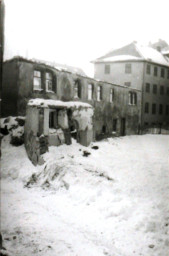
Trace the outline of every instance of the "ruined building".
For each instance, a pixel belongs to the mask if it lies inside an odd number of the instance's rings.
[[[56,68],[55,66],[25,59],[23,58],[17,57],[4,62],[2,100],[2,112],[3,116],[7,116],[11,115],[16,116],[24,116],[26,113],[26,107],[29,100],[38,98],[43,99],[50,99],[55,101],[70,102],[81,102],[90,104],[94,108],[93,123],[93,139],[99,139],[114,135],[119,136],[117,135],[137,134],[138,132],[140,121],[141,93],[139,89],[130,88],[123,85],[119,85],[94,79],[78,73]]]
[[[169,57],[166,42],[161,41],[155,44],[150,47],[140,46],[138,43],[134,42],[121,48],[111,51],[105,55],[93,61],[95,68],[95,79],[100,79],[112,83],[124,85],[128,87],[129,89],[136,88],[142,91],[141,123],[142,129],[149,127],[158,127],[169,128]],[[164,50],[161,53],[160,50]]]

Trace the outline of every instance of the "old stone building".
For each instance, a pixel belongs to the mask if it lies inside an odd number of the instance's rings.
[[[95,66],[95,79],[99,79],[113,83],[127,86],[130,88],[136,88],[142,90],[141,124],[142,128],[153,127],[162,127],[166,128],[169,127],[169,60],[167,54],[163,54],[159,51],[151,47],[145,47],[141,46],[135,42],[134,42],[119,49],[114,50],[103,56],[97,59],[93,62]],[[158,49],[158,45],[155,45],[156,46]]]
[[[140,121],[141,94],[139,89],[134,89],[123,85],[119,85],[94,79],[78,73],[56,68],[55,66],[49,65],[35,61],[28,60],[20,57],[16,57],[4,63],[3,84],[2,111],[3,116],[7,116],[11,115],[16,116],[18,115],[23,116],[26,112],[26,107],[29,100],[38,98],[66,102],[81,102],[90,104],[94,108],[93,125],[93,138],[99,139],[114,135],[118,136],[123,135],[137,134],[139,129]]]

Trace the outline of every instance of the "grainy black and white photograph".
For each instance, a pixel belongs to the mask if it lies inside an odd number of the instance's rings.
[[[1,85],[0,104],[1,178],[1,187],[0,256],[169,256],[169,13],[169,0],[56,0],[0,0],[0,79]]]

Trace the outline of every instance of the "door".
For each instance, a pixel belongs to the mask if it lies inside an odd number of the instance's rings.
[[[126,124],[125,118],[121,118],[121,136],[125,136],[125,122]]]

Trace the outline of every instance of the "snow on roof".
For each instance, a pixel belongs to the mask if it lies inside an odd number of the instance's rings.
[[[42,108],[47,107],[55,107],[72,108],[77,108],[81,107],[86,108],[92,108],[92,106],[90,104],[81,102],[74,102],[68,101],[70,102],[65,102],[57,100],[53,100],[49,99],[50,100],[35,98],[37,99],[33,99],[29,100],[28,105],[31,106],[35,106],[44,107]]]
[[[167,66],[169,67],[169,63],[162,53],[153,48],[152,47],[139,45],[138,43],[134,42],[133,43],[137,52],[139,53],[140,57],[132,55],[129,55],[126,47],[126,54],[121,55],[121,54],[116,55],[114,56],[98,59],[97,58],[95,62],[107,62],[124,61],[131,61],[144,60],[155,63]],[[113,53],[115,51],[112,51],[112,55]]]
[[[138,44],[134,44],[136,45],[136,48],[141,55],[142,55],[145,60],[157,63],[162,65],[169,66],[169,64],[162,54],[162,53],[151,47],[146,46],[142,46]]]
[[[143,60],[143,58],[135,57],[137,56],[127,55],[117,55],[119,56],[114,56],[108,57],[97,61],[100,62],[109,62],[110,61],[111,62],[118,61],[133,60]]]

